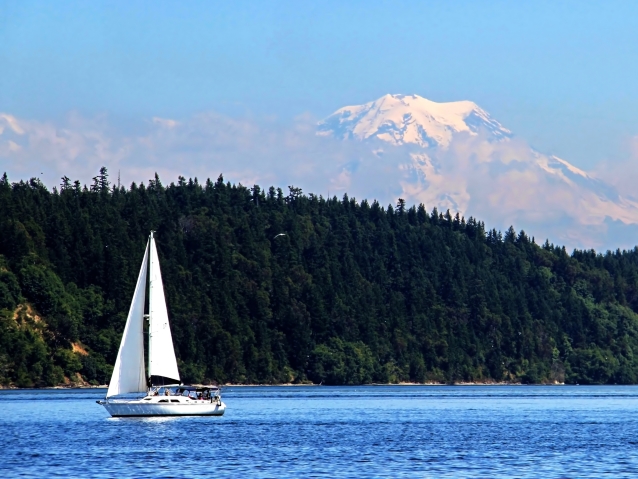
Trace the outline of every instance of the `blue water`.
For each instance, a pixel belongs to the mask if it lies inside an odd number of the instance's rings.
[[[231,387],[223,390],[228,409],[223,418],[112,419],[94,400],[103,398],[104,390],[0,391],[0,474],[4,477],[123,477],[248,478],[318,477],[333,478],[364,477],[432,477],[513,478],[638,477],[638,387],[528,386],[376,386],[367,387]]]

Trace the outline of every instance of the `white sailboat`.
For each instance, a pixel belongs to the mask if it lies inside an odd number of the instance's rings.
[[[181,386],[168,318],[158,256],[152,231],[147,245],[117,357],[105,400],[99,401],[113,417],[136,416],[222,416],[227,406],[221,401],[220,389],[213,387]],[[149,322],[149,353],[148,376],[145,369],[143,331],[145,317]],[[111,397],[129,393],[146,393],[146,396],[135,399],[111,399]],[[149,285],[149,315],[144,315],[147,274]]]

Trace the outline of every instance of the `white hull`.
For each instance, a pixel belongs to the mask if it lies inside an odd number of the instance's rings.
[[[109,413],[112,417],[146,417],[169,416],[223,416],[226,406],[223,402],[196,400],[189,400],[177,402],[161,402],[153,397],[153,401],[139,400],[116,400],[98,401]]]

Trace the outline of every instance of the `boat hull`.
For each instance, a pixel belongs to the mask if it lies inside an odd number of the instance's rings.
[[[145,403],[138,400],[128,401],[120,400],[110,401],[99,401],[112,417],[155,417],[178,416],[223,416],[226,406],[223,402],[211,402],[169,403],[163,403],[153,402]]]

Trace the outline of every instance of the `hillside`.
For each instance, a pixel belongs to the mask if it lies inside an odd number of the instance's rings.
[[[541,246],[524,232],[486,230],[482,222],[415,206],[387,206],[347,197],[325,199],[294,188],[264,190],[225,183],[221,175],[216,182],[179,179],[178,184],[162,185],[159,178],[125,189],[110,185],[104,168],[89,189],[65,178],[60,188],[50,191],[37,180],[11,184],[5,175],[0,182],[0,384],[27,387],[85,381],[101,385],[109,379],[149,231],[155,229],[176,351],[183,380],[252,383],[307,382],[334,384],[411,381],[419,382],[502,381],[525,382],[638,383],[638,288],[638,250],[619,252],[567,251],[546,242]]]

